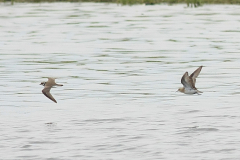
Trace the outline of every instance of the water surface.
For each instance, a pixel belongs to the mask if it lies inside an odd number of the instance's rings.
[[[23,3],[11,5],[1,3],[0,15],[0,88],[1,92],[0,101],[1,110],[0,115],[0,159],[42,159],[121,160],[125,159],[138,160],[173,160],[177,159],[186,160],[238,160],[240,156],[239,144],[240,116],[239,101],[240,76],[239,72],[240,66],[239,46],[240,42],[239,22],[240,6],[232,5],[207,5],[197,8],[186,8],[186,5],[123,6],[115,4],[95,3]],[[191,73],[202,64],[204,66],[195,85],[204,93],[200,95],[185,95],[175,91],[181,86],[180,80],[183,74],[187,71]],[[54,88],[50,91],[59,103],[53,103],[41,93],[42,88],[39,84],[48,77],[57,77],[56,81],[65,86]]]

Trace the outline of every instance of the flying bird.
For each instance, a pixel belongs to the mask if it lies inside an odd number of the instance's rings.
[[[186,94],[194,94],[198,93],[196,94],[202,93],[202,92],[198,90],[195,86],[196,82],[196,79],[201,71],[201,70],[203,66],[201,66],[193,72],[189,77],[188,72],[184,72],[186,73],[182,76],[181,80],[181,84],[182,83],[184,87],[178,89],[178,91]]]
[[[55,102],[56,104],[57,102],[53,97],[50,92],[51,88],[54,86],[64,86],[61,84],[56,84],[55,82],[55,78],[48,78],[48,81],[46,82],[41,82],[41,84],[39,84],[44,86],[44,89],[42,91],[43,94],[51,100]]]

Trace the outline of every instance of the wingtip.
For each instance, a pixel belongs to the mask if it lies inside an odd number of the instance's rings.
[[[51,100],[56,103],[58,102],[54,99],[52,99],[48,98]]]
[[[49,99],[51,100],[56,103],[58,102],[54,99]]]

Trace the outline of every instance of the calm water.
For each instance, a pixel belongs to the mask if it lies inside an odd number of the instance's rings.
[[[199,8],[186,8],[185,4],[172,6],[164,5],[146,6],[142,5],[124,6],[114,4],[92,3],[25,3],[12,5],[0,3],[0,88],[1,92],[0,101],[0,159],[47,159],[116,160],[239,160],[240,152],[239,146],[240,140],[240,80],[240,6],[230,5],[205,5]],[[196,85],[203,94],[199,95],[185,95],[175,91],[181,86],[180,79],[186,70],[191,73],[201,65],[205,66],[200,74]],[[53,103],[41,93],[43,86],[38,85],[43,81],[47,81],[47,77],[57,77],[56,81],[65,86],[53,88],[51,92],[58,103]]]

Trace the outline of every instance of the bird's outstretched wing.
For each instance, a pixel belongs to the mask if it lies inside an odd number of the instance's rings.
[[[56,104],[57,102],[50,93],[50,91],[51,87],[47,86],[45,86],[45,87],[42,91],[43,94],[51,100],[55,102]]]
[[[186,73],[182,76],[181,81],[181,82],[185,88],[194,89],[195,89],[195,86],[193,82],[192,78],[189,77],[188,72],[184,72]]]
[[[190,76],[190,79],[191,77],[194,85],[195,87],[196,79],[201,71],[201,70],[203,66],[201,66],[193,72]]]
[[[48,77],[48,83],[54,84],[55,82],[55,78]]]

